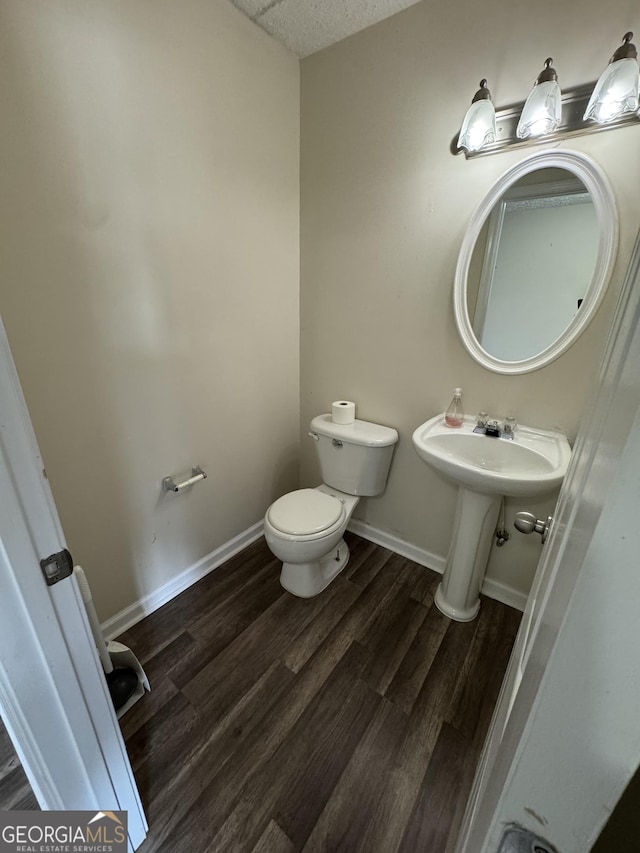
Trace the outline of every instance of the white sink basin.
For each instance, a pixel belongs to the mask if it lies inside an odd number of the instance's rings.
[[[427,464],[460,485],[482,494],[516,497],[538,496],[558,488],[566,472],[571,453],[569,444],[565,436],[558,432],[534,429],[518,425],[513,439],[489,437],[480,433],[474,433],[475,422],[468,416],[460,428],[446,427],[442,413],[416,428],[412,438],[417,453]]]

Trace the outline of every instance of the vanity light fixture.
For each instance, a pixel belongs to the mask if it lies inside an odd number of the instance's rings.
[[[496,139],[496,124],[495,111],[487,84],[487,80],[483,78],[480,82],[480,87],[473,97],[472,103],[465,116],[458,140],[458,147],[468,152],[474,152],[480,150],[483,146],[495,143]]]
[[[526,139],[552,133],[560,126],[562,109],[560,88],[556,71],[552,66],[552,57],[545,60],[545,67],[538,76],[535,84],[526,101],[515,133],[519,139]]]
[[[631,41],[634,33],[628,32],[624,35],[623,43],[615,52],[611,58],[609,64],[598,80],[584,114],[584,120],[592,120],[600,124],[605,124],[618,119],[625,115],[637,113],[639,105],[640,71],[637,58],[637,49]]]
[[[562,141],[566,138],[640,124],[640,69],[637,50],[631,41],[634,33],[628,32],[597,83],[591,82],[574,86],[561,92],[551,58],[546,60],[545,65],[526,101],[494,109],[486,80],[482,80],[480,86],[466,115],[461,130],[451,141],[450,150],[455,156],[463,151],[467,159],[493,154],[515,146],[522,147],[543,143]]]

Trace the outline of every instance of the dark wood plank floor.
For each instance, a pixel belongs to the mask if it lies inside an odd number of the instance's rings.
[[[2,720],[0,718],[0,811],[27,810],[38,810],[39,806]]]
[[[383,853],[446,853],[452,849],[476,765],[519,622],[520,613],[486,598],[474,623],[456,623],[443,616],[432,603],[439,575],[348,533],[352,557],[346,569],[320,596],[305,600],[289,595],[279,584],[280,567],[262,539],[123,635],[121,641],[131,646],[142,660],[153,688],[121,721],[150,826],[150,836],[140,850],[185,853],[332,851]]]

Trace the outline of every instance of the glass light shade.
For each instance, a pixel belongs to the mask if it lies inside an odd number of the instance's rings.
[[[523,108],[516,132],[518,138],[525,139],[551,133],[560,126],[561,118],[561,91],[557,80],[550,80],[535,85],[528,97]]]
[[[593,91],[584,115],[585,121],[590,119],[602,124],[615,120],[626,114],[634,113],[638,110],[639,104],[640,70],[637,59],[633,58],[624,58],[611,63],[601,75]]]
[[[471,104],[464,118],[458,141],[458,147],[463,148],[468,152],[474,152],[486,145],[494,143],[496,139],[496,126],[495,109],[490,99],[482,99]]]

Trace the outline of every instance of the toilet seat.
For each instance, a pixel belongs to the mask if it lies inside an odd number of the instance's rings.
[[[327,535],[340,526],[345,516],[344,505],[340,500],[316,489],[301,489],[287,494],[278,499],[272,504],[267,513],[267,520],[274,529],[285,536],[308,539],[321,537]]]

